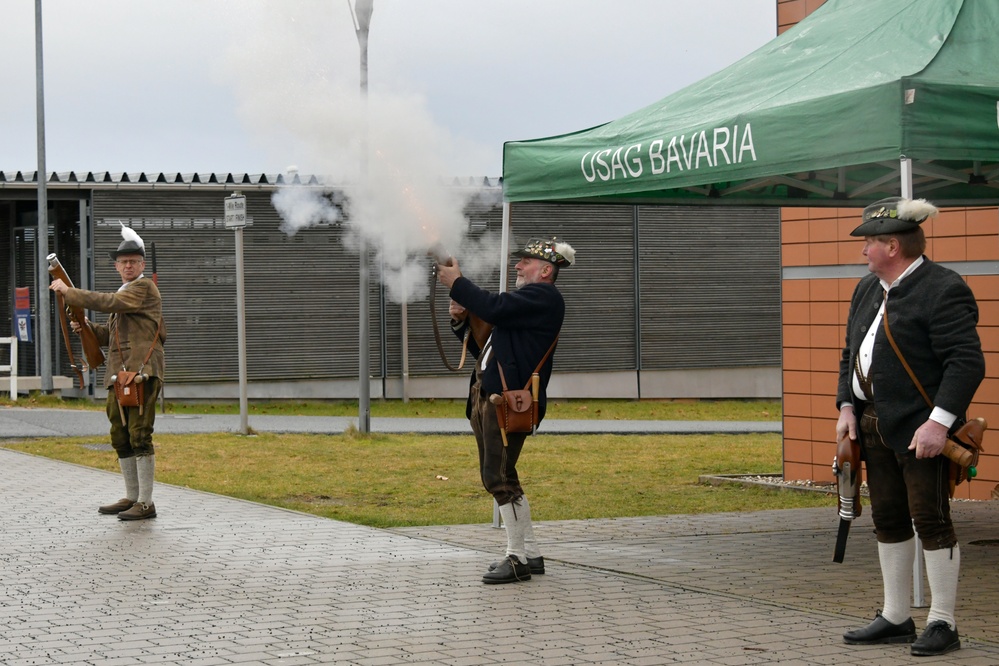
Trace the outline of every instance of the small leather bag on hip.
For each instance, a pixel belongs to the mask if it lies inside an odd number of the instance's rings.
[[[497,357],[497,364],[503,389],[502,394],[503,400],[495,404],[499,425],[508,433],[533,433],[538,425],[538,400],[539,372],[554,350],[558,340],[557,335],[551,346],[542,359],[523,389],[508,389],[506,383],[502,365]]]
[[[138,372],[130,372],[122,370],[115,375],[114,386],[115,393],[118,404],[123,407],[139,407],[144,404],[144,385],[141,381],[137,382],[136,378],[140,376]]]

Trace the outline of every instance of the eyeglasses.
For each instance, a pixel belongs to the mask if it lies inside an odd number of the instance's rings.
[[[145,261],[141,259],[137,260],[133,259],[126,260],[116,260],[116,263],[120,265],[126,266],[139,265]]]

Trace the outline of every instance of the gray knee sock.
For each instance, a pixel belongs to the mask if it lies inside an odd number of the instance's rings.
[[[136,501],[139,495],[139,483],[137,469],[136,456],[131,456],[126,458],[119,458],[119,463],[125,484],[125,497],[133,502]]]
[[[154,455],[135,457],[138,480],[138,501],[147,505],[152,503],[152,498],[155,466]]]
[[[534,534],[530,506],[525,494],[521,498],[517,508],[518,521],[524,521],[525,525],[524,530],[524,545],[526,557],[531,558],[536,558],[541,556],[541,552]]]

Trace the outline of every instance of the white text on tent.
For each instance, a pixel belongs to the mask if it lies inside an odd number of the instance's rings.
[[[748,157],[753,161],[757,160],[750,123],[746,123],[741,132],[739,126],[714,128],[709,139],[706,131],[696,132],[687,140],[686,135],[675,136],[671,138],[664,154],[664,139],[658,139],[650,142],[647,154],[648,167],[653,175],[671,172],[674,168],[679,171],[701,168],[702,162],[706,168],[721,166],[723,160],[726,165],[742,163]],[[644,173],[646,166],[643,162],[642,143],[626,147],[610,148],[600,151],[588,151],[583,157],[580,164],[583,177],[589,182],[614,180],[618,178],[638,178]]]

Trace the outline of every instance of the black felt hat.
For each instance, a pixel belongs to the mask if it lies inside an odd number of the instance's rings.
[[[109,255],[112,259],[117,259],[118,255],[137,254],[145,257],[144,247],[144,243],[140,236],[132,229],[119,222],[121,225],[121,234],[124,240],[119,245],[117,250],[110,252]]]
[[[850,235],[862,237],[889,234],[903,233],[916,230],[924,220],[937,214],[938,210],[935,206],[924,199],[912,200],[899,197],[890,197],[878,201],[866,207],[863,212],[863,222],[852,231]]]

